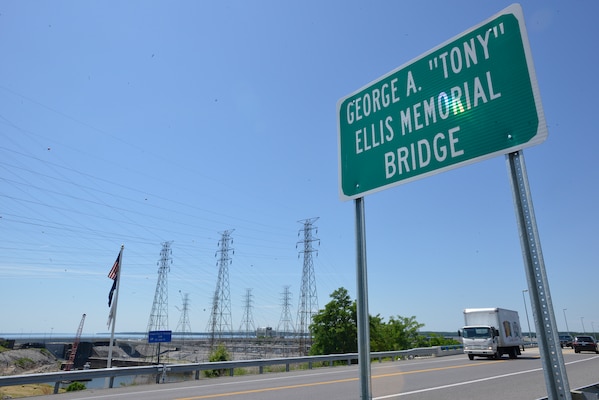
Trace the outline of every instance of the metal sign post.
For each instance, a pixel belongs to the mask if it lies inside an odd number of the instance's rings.
[[[370,348],[368,300],[367,269],[365,229],[365,222],[364,199],[361,197],[354,200],[355,204],[356,235],[357,265],[357,315],[358,345],[360,378],[361,400],[372,400],[371,389]]]
[[[513,195],[526,273],[537,334],[540,352],[549,400],[565,399],[570,400],[571,396],[554,313],[536,222],[523,154],[521,150],[506,155]]]
[[[157,365],[160,365],[161,343],[170,343],[172,339],[172,330],[163,330],[161,331],[148,331],[148,343],[158,343],[157,350]],[[167,368],[164,364],[162,367],[162,373],[156,376],[156,383],[164,382],[166,379],[166,372]]]

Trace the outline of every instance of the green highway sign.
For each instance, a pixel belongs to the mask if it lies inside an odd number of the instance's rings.
[[[512,152],[540,143],[548,136],[521,7],[514,4],[487,20],[385,75],[339,101],[337,105],[338,121],[340,197],[344,200],[355,199],[364,195],[485,159]]]

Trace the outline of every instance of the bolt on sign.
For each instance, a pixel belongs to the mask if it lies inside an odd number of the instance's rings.
[[[337,105],[338,123],[340,196],[342,200],[356,199],[367,194],[499,155],[513,152],[540,143],[546,139],[547,131],[521,7],[515,3],[487,20],[385,75],[339,101]]]

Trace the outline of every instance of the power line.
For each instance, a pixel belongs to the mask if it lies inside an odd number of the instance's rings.
[[[254,336],[256,331],[253,318],[252,307],[253,309],[252,302],[252,289],[248,287],[244,296],[243,301],[244,306],[243,317],[239,330],[243,335],[247,338]]]
[[[182,307],[181,314],[176,330],[180,335],[181,340],[184,341],[191,338],[191,327],[189,319],[189,293],[183,293],[182,296]]]
[[[303,255],[302,281],[301,284],[296,333],[299,335],[299,355],[306,355],[311,341],[311,335],[309,331],[309,327],[312,321],[312,316],[318,312],[318,302],[315,275],[312,255],[318,251],[313,248],[313,244],[320,241],[315,236],[318,232],[314,224],[318,217],[297,221],[303,224],[297,235],[302,236],[302,240],[298,241],[296,247],[301,243],[302,246],[298,256]]]
[[[163,242],[160,254],[158,273],[158,277],[156,287],[152,308],[150,315],[147,330],[149,336],[149,331],[157,331],[168,330],[168,274],[172,260],[171,256],[172,252],[170,248],[172,242]],[[145,355],[147,356],[147,351],[145,351]]]
[[[219,249],[214,256],[218,257],[217,266],[219,267],[216,288],[214,293],[211,313],[208,330],[211,334],[211,346],[213,346],[217,338],[221,339],[227,334],[232,334],[232,328],[231,305],[229,281],[229,266],[232,262],[230,255],[235,254],[232,247],[233,240],[231,236],[233,230],[228,230],[221,233],[221,239],[219,242]]]
[[[277,329],[277,334],[285,336],[291,335],[294,331],[292,318],[291,313],[291,297],[290,286],[285,286],[282,295],[281,304],[282,310],[281,315]]]

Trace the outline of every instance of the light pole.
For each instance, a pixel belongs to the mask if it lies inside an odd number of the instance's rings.
[[[567,332],[570,336],[571,334],[569,330],[568,324],[566,316],[566,310],[568,309],[564,308],[563,310],[565,322],[566,324],[566,325]]]
[[[525,297],[524,293],[529,291],[528,290],[527,288],[526,290],[522,290],[523,299],[525,308],[526,317],[527,319],[528,329],[529,345],[532,345],[531,334],[531,330],[528,313],[526,303]]]
[[[595,331],[594,322],[594,321],[591,322],[592,326],[592,334],[595,339],[596,339]]]
[[[584,317],[579,317],[581,318],[581,322],[583,330],[583,333],[586,334],[586,332],[584,324]]]

